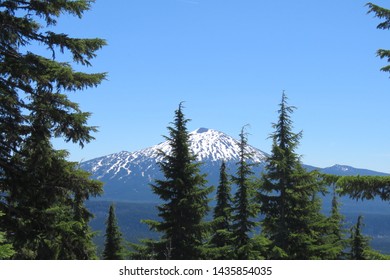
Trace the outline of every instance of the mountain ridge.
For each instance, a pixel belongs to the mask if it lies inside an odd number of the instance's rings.
[[[105,182],[104,195],[99,199],[106,200],[137,201],[154,202],[158,201],[156,196],[151,191],[150,184],[156,179],[162,179],[163,177],[158,164],[164,159],[164,154],[170,154],[171,148],[167,140],[156,145],[133,152],[123,151],[105,156],[100,157],[81,163],[81,168],[91,173],[93,178]],[[207,174],[208,185],[217,185],[219,176],[219,167],[224,160],[230,174],[234,174],[236,169],[236,164],[239,160],[239,149],[238,140],[224,133],[217,130],[201,127],[189,133],[189,142],[190,150],[196,155],[197,161],[202,162],[200,169],[202,173]],[[387,175],[386,173],[378,172],[365,169],[360,169],[349,166],[337,164],[331,167],[321,168],[308,165],[303,165],[309,170],[319,170],[325,173],[339,175]],[[265,161],[269,155],[261,150],[248,144],[247,151],[253,154],[252,159],[248,162],[256,164],[253,171],[257,174],[261,174],[264,168]]]

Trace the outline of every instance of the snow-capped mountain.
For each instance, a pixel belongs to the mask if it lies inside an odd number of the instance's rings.
[[[232,161],[237,162],[239,159],[239,149],[237,140],[219,131],[205,128],[200,128],[190,134],[190,148],[197,157],[199,161]],[[259,163],[263,162],[267,157],[268,155],[260,150],[249,145],[247,151],[253,154],[252,158],[254,162]]]
[[[158,197],[152,191],[150,185],[156,179],[163,179],[158,163],[163,160],[163,156],[161,152],[168,154],[172,151],[168,141],[156,145],[142,150],[131,152],[124,151],[106,156],[87,161],[81,164],[81,168],[91,173],[93,178],[103,181],[105,183],[104,190],[104,195],[98,199],[104,200],[148,202],[158,202]],[[219,169],[222,161],[225,161],[229,174],[234,174],[236,170],[236,164],[239,159],[239,152],[238,141],[234,138],[216,130],[204,128],[199,128],[189,134],[190,149],[197,156],[197,160],[203,163],[200,168],[203,174],[207,174],[208,185],[217,185],[219,177]],[[382,176],[387,174],[364,169],[358,169],[350,166],[342,165],[336,165],[322,169],[313,166],[303,165],[308,171],[316,169],[328,174],[343,175],[371,175]],[[268,155],[264,152],[252,146],[248,146],[248,151],[254,155],[251,163],[257,163],[253,170],[255,175],[259,176],[264,166],[264,162]]]
[[[154,179],[163,177],[158,165],[163,159],[161,152],[169,154],[171,150],[170,144],[166,141],[157,145],[135,152],[128,152],[124,151],[95,159],[82,163],[81,167],[92,174],[94,178],[105,182],[105,192],[103,199],[138,201],[154,201],[158,198],[153,194],[149,185]],[[199,128],[189,134],[190,150],[197,156],[197,160],[203,163],[201,166],[201,172],[208,174],[207,178],[210,184],[216,184],[218,179],[219,168],[222,161],[225,161],[228,168],[232,172],[234,172],[236,163],[239,159],[239,149],[237,140],[219,131],[205,128]],[[267,157],[266,153],[252,146],[248,146],[248,152],[253,153],[253,163],[257,163],[261,165]]]

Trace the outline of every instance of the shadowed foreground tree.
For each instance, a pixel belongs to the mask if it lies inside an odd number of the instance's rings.
[[[98,86],[105,77],[105,73],[95,73],[89,74],[73,70],[70,62],[58,60],[61,58],[68,59],[83,66],[91,66],[90,61],[105,43],[102,39],[87,39],[73,38],[63,33],[56,33],[49,30],[55,26],[61,15],[68,14],[81,18],[84,12],[89,10],[93,1],[86,0],[74,1],[23,1],[0,1],[0,171],[0,210],[6,215],[0,219],[0,227],[6,231],[7,238],[12,244],[16,253],[13,258],[22,259],[89,259],[95,257],[95,251],[92,241],[92,235],[88,223],[92,216],[84,206],[84,201],[91,196],[99,195],[102,191],[101,183],[89,179],[89,174],[79,169],[78,164],[67,162],[67,152],[55,150],[50,141],[56,136],[68,142],[78,143],[81,147],[93,139],[91,133],[97,129],[86,124],[90,114],[80,110],[78,105],[68,99],[67,93]],[[30,46],[36,47],[37,53],[32,52]]]

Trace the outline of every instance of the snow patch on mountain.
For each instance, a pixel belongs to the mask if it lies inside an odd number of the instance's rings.
[[[104,195],[99,199],[103,200],[149,202],[157,202],[159,198],[152,191],[149,184],[153,184],[156,179],[163,179],[163,175],[158,163],[164,160],[164,154],[170,154],[172,150],[168,140],[157,145],[148,148],[133,152],[124,151],[91,160],[81,163],[81,168],[91,173],[93,178],[100,180],[104,182]],[[234,174],[240,157],[239,141],[217,130],[203,128],[199,128],[189,134],[189,144],[190,149],[196,156],[197,160],[201,162],[200,169],[201,173],[207,175],[206,179],[209,185],[214,185],[218,184],[219,176],[219,170],[221,162],[225,160],[229,174]],[[389,175],[364,169],[357,169],[349,166],[339,165],[321,169],[313,166],[303,165],[307,170],[319,170],[324,173],[339,175]],[[259,175],[263,170],[265,161],[269,155],[254,147],[247,145],[247,152],[254,154],[250,163],[259,163],[254,168],[255,174]]]
[[[200,128],[195,131],[189,134],[190,144],[190,148],[195,155],[197,155],[197,159],[200,161],[208,160],[215,161],[239,161],[239,146],[237,140],[219,131],[211,129],[204,128]],[[267,155],[263,152],[253,147],[248,145],[247,150],[248,152],[253,154],[253,161],[258,163],[262,162],[266,159]]]
[[[157,145],[148,148],[133,152],[124,151],[95,159],[82,163],[82,168],[92,173],[94,178],[101,180],[110,180],[114,179],[126,181],[130,177],[138,175],[149,178],[149,171],[158,169],[158,163],[164,160],[164,154],[170,154],[172,150],[168,140]],[[189,133],[189,139],[190,149],[196,157],[198,161],[205,162],[220,162],[222,161],[231,162],[239,160],[239,146],[237,140],[219,131],[205,128],[201,128]],[[256,163],[263,163],[267,157],[267,154],[249,145],[248,144],[247,151],[253,154],[252,162]]]

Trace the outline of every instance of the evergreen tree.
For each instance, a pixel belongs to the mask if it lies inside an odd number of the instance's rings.
[[[162,220],[161,222],[153,221],[147,221],[151,228],[162,233],[162,240],[152,245],[156,251],[156,258],[181,260],[186,259],[200,259],[202,256],[202,249],[203,243],[207,229],[203,219],[208,210],[208,201],[207,196],[213,189],[204,186],[206,182],[204,176],[200,174],[199,167],[200,163],[195,162],[196,158],[189,149],[189,135],[186,127],[187,121],[182,111],[183,107],[181,103],[175,113],[175,119],[172,127],[168,127],[171,136],[166,137],[171,147],[170,155],[163,153],[164,159],[160,166],[166,179],[158,180],[152,186],[153,191],[165,202],[162,205],[158,206],[159,216]]]
[[[103,254],[103,258],[106,260],[119,260],[123,259],[122,235],[117,224],[117,220],[116,219],[114,206],[110,205],[108,217],[106,223],[105,246]]]
[[[339,187],[341,195],[348,195],[350,198],[358,200],[372,200],[377,197],[384,201],[390,201],[390,176],[361,176],[341,176],[334,180],[335,184]]]
[[[231,227],[232,219],[232,203],[230,182],[227,175],[226,170],[226,166],[225,162],[222,162],[220,170],[220,174],[219,183],[217,190],[216,199],[217,201],[214,210],[212,231],[213,231],[212,237],[209,244],[212,249],[212,259],[233,259],[232,250],[233,243],[232,238],[232,231]]]
[[[364,226],[363,221],[363,217],[360,215],[358,218],[356,225],[351,228],[350,249],[351,249],[350,254],[350,260],[390,260],[390,255],[386,255],[374,250],[370,247],[369,242],[370,238],[364,235],[363,235],[362,231]]]
[[[340,205],[338,201],[336,191],[334,187],[333,190],[332,204],[331,211],[331,218],[334,222],[335,226],[333,230],[335,236],[340,240],[342,239],[342,226],[341,224],[343,220],[343,216],[340,214],[339,209],[339,205]]]
[[[367,259],[366,252],[370,249],[368,243],[369,242],[367,237],[365,237],[362,233],[363,221],[363,217],[360,215],[358,218],[356,225],[351,229],[351,259],[354,260],[363,260]]]
[[[345,251],[348,242],[345,238],[344,221],[344,217],[340,214],[339,209],[340,205],[338,201],[338,197],[335,188],[333,188],[333,195],[331,203],[331,212],[329,217],[322,221],[320,220],[323,224],[323,230],[317,249],[317,257],[321,259],[331,260],[338,259],[345,259]]]
[[[236,254],[236,258],[241,259],[249,259],[251,254],[250,234],[256,224],[252,219],[257,215],[257,208],[253,198],[253,184],[251,181],[251,175],[253,175],[253,171],[251,169],[253,165],[248,162],[252,158],[252,154],[247,149],[247,136],[245,132],[245,127],[243,127],[240,134],[240,140],[239,144],[240,154],[240,158],[237,164],[237,171],[236,176],[233,176],[232,180],[237,186],[237,191],[234,198],[233,228],[233,232]]]
[[[390,29],[390,10],[374,4],[370,2],[371,3],[366,3],[369,8],[368,14],[369,13],[374,13],[376,17],[380,18],[385,20],[378,25],[377,24],[377,29],[387,30]],[[382,49],[378,49],[377,54],[381,59],[386,58],[389,63],[390,61],[390,50]],[[390,65],[388,65],[381,68],[381,71],[388,72],[390,72]]]
[[[76,64],[91,66],[90,60],[95,57],[95,52],[105,44],[104,40],[72,38],[66,34],[53,32],[49,29],[56,24],[61,14],[69,14],[81,17],[94,1],[83,0],[77,1],[22,1],[13,0],[0,2],[0,164],[0,193],[4,194],[0,202],[0,206],[5,215],[1,222],[1,227],[5,229],[9,240],[13,245],[16,259],[87,259],[95,257],[92,234],[88,225],[91,215],[83,205],[84,201],[91,196],[99,195],[103,189],[101,183],[89,179],[89,174],[78,169],[77,163],[66,162],[67,152],[54,150],[51,144],[52,137],[61,137],[67,142],[71,141],[82,146],[93,139],[91,133],[97,130],[86,124],[90,114],[81,111],[76,103],[70,101],[65,93],[97,86],[105,77],[104,73],[90,74],[74,71],[70,63],[56,60],[59,53],[69,53]],[[29,44],[44,47],[38,54],[29,51]],[[45,57],[44,50],[49,51]]]
[[[329,250],[328,259],[344,259],[344,251],[346,247],[345,233],[344,226],[344,219],[343,215],[341,215],[339,211],[340,205],[337,194],[335,188],[333,188],[333,192],[331,214],[329,218],[328,217],[328,222],[329,226],[327,226],[328,233],[328,237],[327,244],[329,244]]]
[[[273,140],[272,152],[266,163],[265,168],[266,172],[262,177],[262,184],[259,197],[261,213],[265,216],[262,222],[262,231],[272,243],[273,251],[279,253],[273,258],[304,259],[312,259],[321,258],[321,247],[324,243],[323,234],[325,226],[325,217],[320,214],[321,203],[317,194],[321,189],[322,184],[315,172],[307,172],[301,165],[299,156],[295,152],[302,134],[292,132],[292,122],[290,116],[295,107],[288,106],[286,96],[283,91],[282,100],[280,105],[278,122],[273,125],[275,131],[271,136]]]
[[[95,250],[92,240],[92,233],[88,224],[93,215],[84,207],[84,201],[90,197],[101,194],[102,183],[89,179],[89,174],[79,169],[77,164],[65,160],[67,153],[63,151],[55,151],[41,144],[46,153],[38,152],[39,148],[26,149],[26,157],[20,161],[26,174],[21,175],[17,173],[15,177],[10,177],[10,181],[18,187],[6,199],[9,212],[5,220],[8,231],[12,233],[10,237],[16,252],[14,257],[18,259],[90,259],[96,257]]]
[[[129,243],[129,245],[132,249],[129,253],[129,258],[133,260],[149,260],[164,259],[164,256],[166,256],[165,259],[170,259],[167,257],[171,255],[169,255],[169,250],[165,250],[167,244],[162,241],[158,241],[150,239],[144,239],[137,243]],[[151,221],[147,221],[145,222],[149,222]]]
[[[0,260],[5,259],[10,259],[13,255],[15,253],[13,249],[11,244],[5,243],[5,234],[2,232],[0,232]]]

